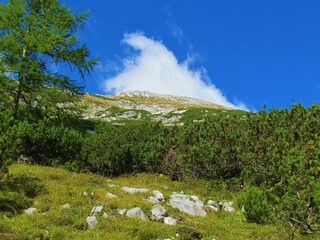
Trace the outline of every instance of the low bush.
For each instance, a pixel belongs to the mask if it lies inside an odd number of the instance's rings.
[[[262,189],[255,187],[248,187],[245,191],[240,194],[238,198],[238,202],[239,208],[242,208],[247,221],[262,224],[270,223],[273,219],[274,215],[274,211],[272,205],[268,202],[267,197],[265,193]]]

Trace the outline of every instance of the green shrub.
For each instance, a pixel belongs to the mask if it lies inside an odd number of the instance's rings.
[[[81,152],[83,137],[80,133],[72,129],[67,128],[62,125],[56,125],[52,120],[48,119],[44,119],[36,123],[30,124],[25,122],[19,123],[17,131],[18,136],[23,142],[23,147],[22,154],[30,158],[31,162],[34,163],[44,165],[63,165],[68,162],[78,161],[81,157],[80,152]]]
[[[249,187],[243,192],[239,195],[238,199],[238,203],[239,207],[243,209],[245,217],[246,217],[247,221],[256,223],[260,224],[264,224],[268,223],[273,220],[274,213],[272,205],[268,202],[267,197],[264,191],[263,190],[256,187]]]
[[[278,222],[291,237],[297,233],[303,234],[316,233],[320,228],[320,185],[319,181],[320,175],[320,143],[319,139],[316,141],[309,141],[302,149],[298,148],[292,149],[289,156],[284,160],[283,164],[279,170],[282,176],[281,181],[272,188],[273,200],[276,209]]]

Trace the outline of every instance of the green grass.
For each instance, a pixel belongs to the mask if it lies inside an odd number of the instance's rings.
[[[116,210],[123,208],[141,207],[147,215],[151,216],[150,209],[154,205],[145,200],[151,193],[136,194],[132,195],[125,193],[120,189],[124,186],[135,187],[143,187],[153,190],[159,190],[168,198],[173,191],[197,195],[203,200],[213,199],[217,201],[236,200],[236,195],[223,187],[218,189],[212,188],[209,182],[197,180],[190,180],[182,182],[173,182],[163,175],[145,174],[129,175],[111,179],[93,174],[73,173],[63,169],[19,164],[13,164],[10,169],[10,175],[20,175],[29,176],[38,180],[43,188],[38,195],[34,196],[31,206],[36,208],[37,212],[32,215],[18,214],[7,219],[1,213],[0,220],[0,239],[163,239],[172,237],[179,233],[182,239],[194,239],[201,235],[202,239],[269,239],[273,240],[282,238],[277,229],[271,225],[260,225],[247,223],[239,209],[234,213],[219,212],[215,213],[208,213],[206,217],[195,217],[184,214],[170,207],[165,203],[161,204],[167,209],[169,215],[182,220],[177,226],[170,226],[155,222],[144,222],[118,215]],[[96,228],[89,230],[86,226],[86,218],[90,213],[91,209],[97,205],[104,205],[103,211],[116,217],[106,219],[101,216],[97,216],[99,223]],[[108,192],[115,194],[119,198],[109,199],[104,196]],[[67,203],[72,206],[68,209],[63,209],[62,206]],[[88,192],[89,196],[84,196],[83,192]],[[110,184],[116,185],[111,188]]]

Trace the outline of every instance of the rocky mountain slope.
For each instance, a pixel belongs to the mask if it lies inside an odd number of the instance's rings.
[[[84,119],[98,119],[116,124],[124,124],[129,121],[144,121],[142,120],[161,122],[167,125],[171,125],[176,124],[181,125],[186,121],[200,121],[205,117],[210,115],[217,116],[220,114],[244,114],[244,112],[208,102],[193,98],[151,93],[146,91],[131,91],[108,96],[100,95],[85,94],[80,106],[84,110],[83,115]]]

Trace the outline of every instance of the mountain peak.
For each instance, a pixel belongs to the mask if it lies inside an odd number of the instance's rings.
[[[91,119],[98,119],[114,123],[123,122],[128,122],[128,120],[142,120],[162,122],[165,124],[181,124],[185,121],[190,120],[198,121],[204,119],[206,116],[224,114],[230,114],[230,112],[243,112],[231,108],[205,101],[193,98],[180,96],[176,96],[168,94],[164,94],[152,93],[148,91],[130,91],[126,92],[121,92],[114,95],[96,95],[86,94],[84,97],[85,111],[84,118]]]

